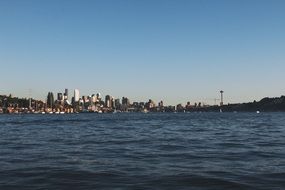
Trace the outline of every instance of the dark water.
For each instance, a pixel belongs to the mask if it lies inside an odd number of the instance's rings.
[[[157,114],[133,114],[123,113],[121,114],[88,114],[66,115],[0,115],[0,189],[140,189],[285,189],[285,113],[209,113]]]

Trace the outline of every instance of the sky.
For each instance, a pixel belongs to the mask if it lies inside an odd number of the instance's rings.
[[[156,101],[164,100],[165,104],[204,102],[210,104],[214,104],[214,99],[219,97],[219,91],[224,89],[224,103],[247,102],[260,99],[264,97],[278,97],[285,94],[285,0],[122,0],[0,0],[0,94],[11,94],[18,97],[28,97],[30,93],[35,98],[45,100],[48,92],[63,92],[67,87],[72,95],[73,89],[79,89],[81,95],[90,95],[100,92],[103,96],[108,94],[120,98],[126,95],[132,101],[147,101],[151,98]]]

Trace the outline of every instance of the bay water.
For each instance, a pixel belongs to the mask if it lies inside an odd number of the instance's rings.
[[[285,189],[285,113],[146,113],[117,113],[115,114],[90,114],[40,115],[35,114],[17,115],[0,115],[0,189],[140,189]]]

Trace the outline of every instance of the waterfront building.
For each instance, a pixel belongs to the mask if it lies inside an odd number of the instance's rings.
[[[136,110],[134,111],[140,112],[144,111],[145,107],[144,105],[146,104],[143,102],[133,102],[132,107]]]
[[[179,112],[183,112],[184,110],[184,106],[183,108],[182,104],[178,104],[176,107],[176,111]]]
[[[190,111],[190,110],[192,107],[189,101],[188,101],[185,107],[186,111]]]

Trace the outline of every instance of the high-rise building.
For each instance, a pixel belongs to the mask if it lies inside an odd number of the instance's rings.
[[[105,98],[105,107],[110,108],[111,108],[112,104],[111,106],[111,96],[110,95],[106,95]]]
[[[120,99],[115,99],[115,109],[120,109],[121,106]]]
[[[78,102],[80,98],[80,94],[78,89],[75,89],[74,92],[74,102]]]
[[[130,106],[130,101],[127,97],[123,97],[122,100],[122,104],[120,109],[123,111],[127,111]]]
[[[130,101],[127,97],[123,97],[122,100],[122,105],[130,106],[128,105],[130,105]]]
[[[62,101],[63,99],[63,94],[62,93],[58,93],[57,95],[57,99],[58,101]]]
[[[48,108],[53,108],[54,102],[54,96],[52,92],[49,92],[47,98],[47,104]]]
[[[65,89],[64,98],[64,100],[68,100],[68,89]]]

